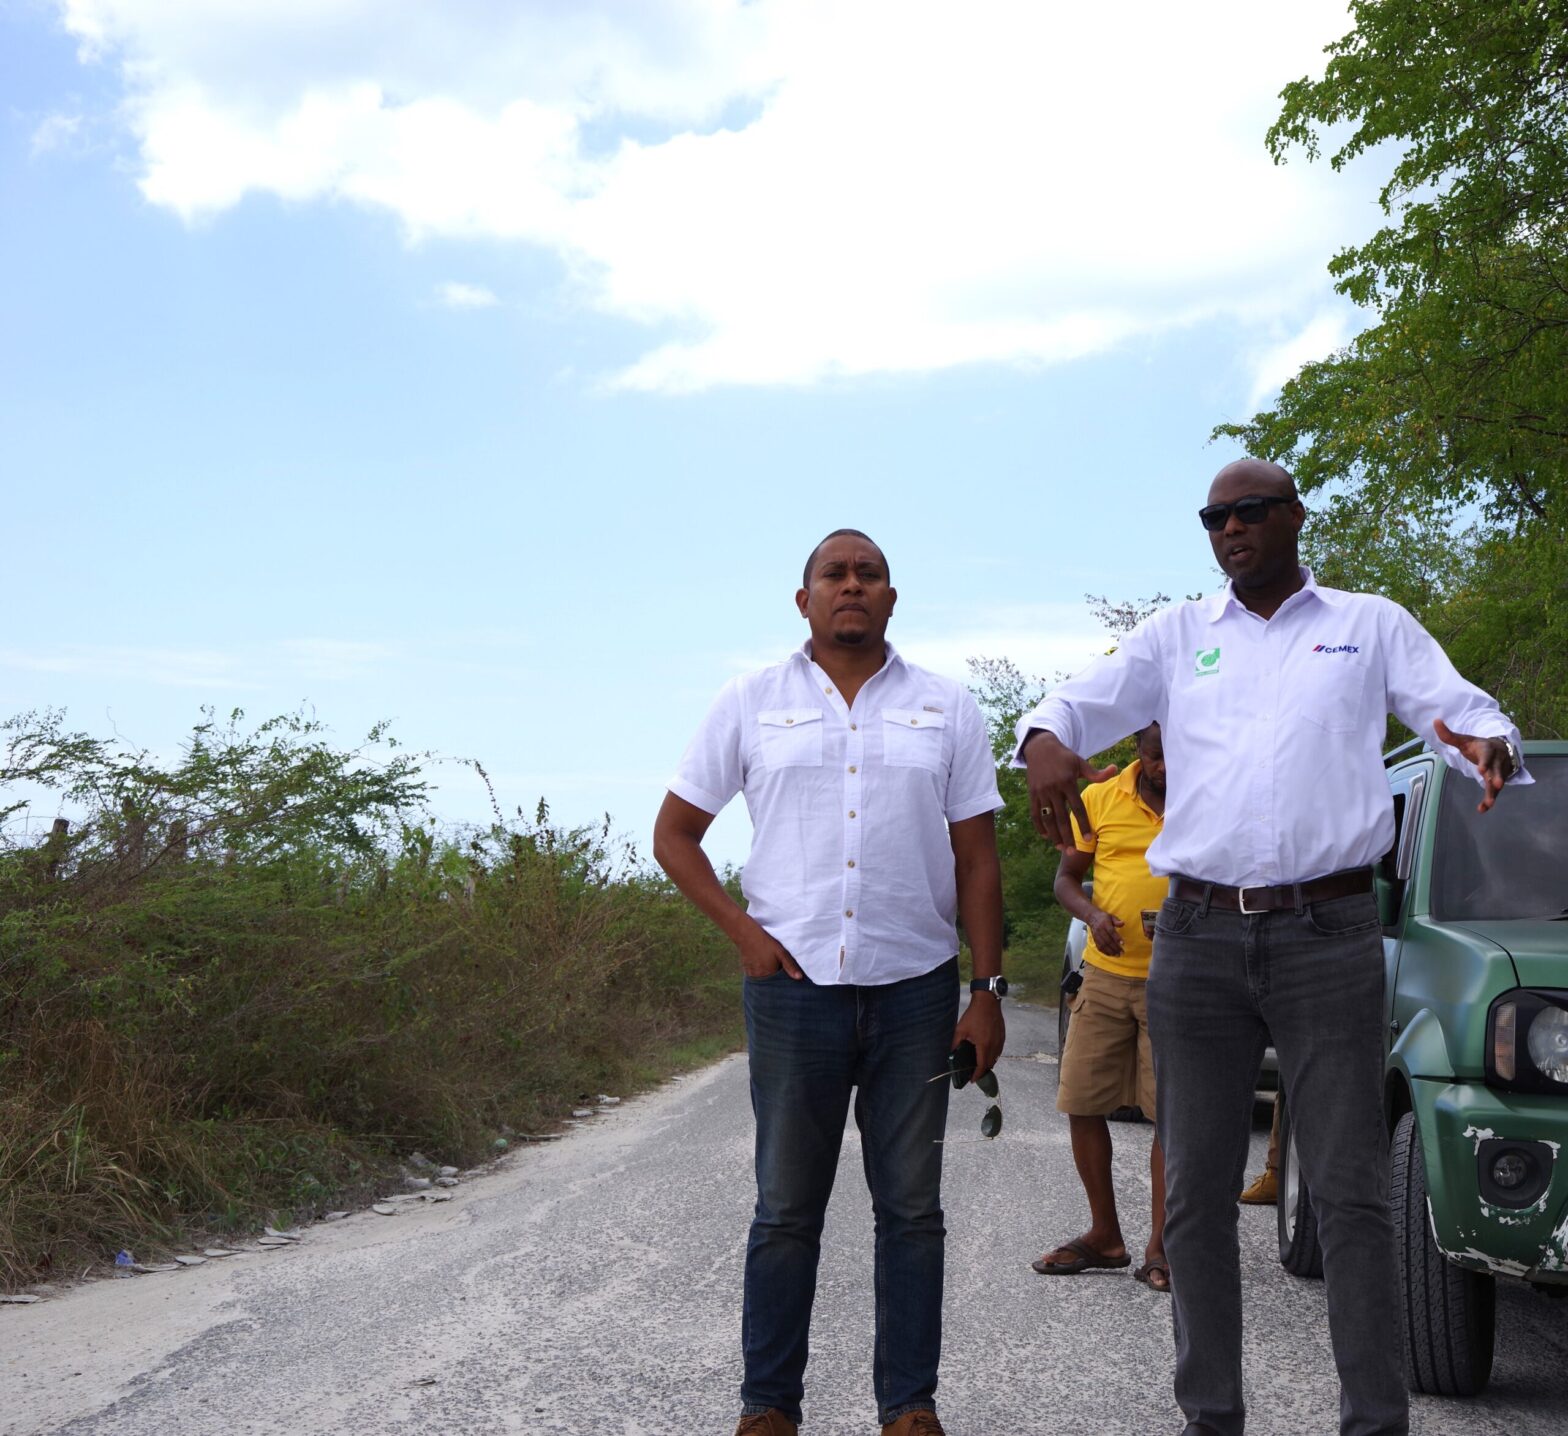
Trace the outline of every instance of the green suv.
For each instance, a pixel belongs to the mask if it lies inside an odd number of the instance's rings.
[[[1407,1372],[1412,1390],[1469,1396],[1483,1390],[1492,1372],[1496,1279],[1522,1280],[1548,1295],[1568,1296],[1568,774],[1568,742],[1528,742],[1523,750],[1534,785],[1508,788],[1488,815],[1477,814],[1479,786],[1416,742],[1387,755],[1398,836],[1375,873],[1386,959],[1384,1106],[1391,1143],[1391,1201],[1405,1295]],[[1279,1226],[1280,1261],[1295,1275],[1322,1274],[1311,1197],[1299,1168],[1287,1106],[1281,1115]]]

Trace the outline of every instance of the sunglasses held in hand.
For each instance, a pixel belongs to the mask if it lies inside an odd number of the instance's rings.
[[[977,1054],[972,1042],[966,1039],[950,1052],[948,1060],[948,1071],[929,1080],[935,1081],[945,1077],[951,1080],[954,1090],[960,1090],[973,1079],[977,1061]],[[1003,1123],[1002,1111],[998,1101],[994,1099],[982,1118],[981,1133],[984,1139],[993,1139],[1001,1132]],[[999,1083],[993,1070],[989,1070],[974,1080],[976,1088],[989,1098],[999,1099]]]
[[[1198,515],[1205,530],[1217,533],[1225,528],[1232,513],[1246,526],[1254,526],[1265,522],[1270,509],[1277,505],[1287,505],[1295,501],[1291,498],[1273,495],[1249,495],[1229,503],[1210,504],[1200,509]]]

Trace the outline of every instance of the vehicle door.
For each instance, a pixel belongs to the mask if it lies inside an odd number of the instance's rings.
[[[1393,843],[1376,868],[1380,905],[1384,910],[1383,940],[1385,961],[1385,1033],[1392,1035],[1398,971],[1405,924],[1410,911],[1421,845],[1419,841],[1433,775],[1430,761],[1406,764],[1389,774],[1394,806],[1396,830]]]

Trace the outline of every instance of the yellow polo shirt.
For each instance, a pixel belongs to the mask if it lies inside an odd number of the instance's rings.
[[[1168,879],[1151,875],[1146,857],[1149,846],[1162,829],[1163,821],[1139,796],[1136,785],[1141,764],[1135,761],[1110,781],[1089,785],[1081,795],[1095,836],[1085,838],[1074,823],[1077,849],[1094,855],[1092,900],[1096,906],[1121,920],[1122,954],[1114,956],[1101,953],[1090,934],[1084,960],[1114,975],[1141,980],[1147,978],[1153,943],[1143,935],[1141,910],[1159,908],[1168,892]]]

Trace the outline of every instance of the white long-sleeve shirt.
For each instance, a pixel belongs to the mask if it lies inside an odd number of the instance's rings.
[[[1001,809],[994,761],[982,716],[972,695],[959,683],[908,663],[887,643],[885,664],[860,689],[851,708],[812,656],[809,641],[785,661],[734,679],[723,688],[688,747],[668,790],[706,812],[717,814],[737,792],[743,793],[755,830],[741,882],[750,915],[791,953],[814,983],[880,985],[924,974],[959,952],[955,863],[948,825]]]
[[[1427,741],[1452,767],[1475,775],[1474,766],[1434,737],[1433,721],[1441,717],[1454,732],[1519,740],[1518,731],[1489,695],[1461,677],[1435,640],[1400,606],[1382,597],[1320,587],[1304,568],[1305,585],[1265,621],[1238,601],[1232,589],[1157,612],[1132,631],[1116,650],[1051,692],[1018,725],[1017,767],[1029,731],[1045,728],[1082,757],[1093,754],[1153,721],[1159,721],[1168,776],[1164,829],[1148,850],[1151,872],[1237,886],[1289,884],[1376,862],[1391,847],[1396,826],[1381,751],[1389,712]]]

